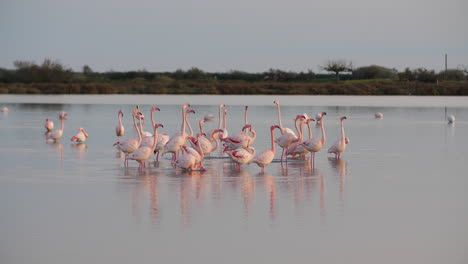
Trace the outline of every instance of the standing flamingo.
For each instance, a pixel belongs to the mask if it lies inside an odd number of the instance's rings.
[[[295,133],[292,129],[283,127],[281,117],[280,102],[276,100],[273,103],[277,105],[278,121],[281,133],[283,135],[287,133],[291,134],[295,137],[293,138],[297,138],[297,137]]]
[[[288,154],[292,156],[292,157],[299,156],[303,159],[305,159],[305,155],[310,151],[302,145],[304,138],[304,133],[302,127],[306,123],[308,127],[308,131],[309,139],[313,138],[312,137],[312,129],[310,125],[310,122],[315,122],[315,119],[309,118],[307,120],[301,121],[300,130],[300,139],[299,141],[294,143],[290,146],[288,150]]]
[[[224,106],[225,108],[225,104],[219,104],[218,109],[218,115],[219,113],[218,120],[218,125],[217,129],[221,129],[222,123],[222,111],[221,111]],[[212,129],[207,132],[209,133],[206,133],[206,137],[212,142],[213,142],[212,137],[212,135],[215,130],[216,129]]]
[[[150,135],[152,136],[143,136],[141,146],[153,146],[154,140],[153,134]],[[155,124],[154,117],[154,111],[159,111],[161,110],[157,107],[152,107],[150,111],[150,114],[152,126],[154,129]],[[141,125],[141,120],[140,123]],[[156,139],[158,138],[157,136]],[[154,152],[154,149],[153,150]]]
[[[50,133],[47,137],[47,141],[52,142],[54,142],[61,138],[63,134],[64,128],[64,120],[65,120],[68,113],[64,112],[61,112],[59,116],[59,118],[61,122],[61,128]]]
[[[326,136],[323,122],[324,122],[323,118],[325,117],[326,113],[327,112],[322,112],[321,115],[320,125],[321,131],[321,139],[312,137],[308,140],[301,143],[301,145],[311,152],[312,154],[311,153],[312,158],[311,159],[312,167],[314,167],[314,165],[315,153],[321,150],[325,144],[326,142]]]
[[[294,135],[288,132],[287,132],[275,139],[275,142],[282,147],[281,162],[282,162],[284,154],[286,153],[287,154],[287,151],[290,145],[294,142],[300,141],[299,140],[299,138],[298,138]],[[294,120],[296,130],[299,132],[298,124],[297,123],[299,119],[304,119],[304,115],[297,115]],[[287,155],[286,156],[286,163],[287,161]],[[280,126],[278,126],[280,129],[281,130]]]
[[[117,148],[124,152],[125,156],[124,166],[128,168],[128,155],[132,153],[139,148],[140,145],[142,141],[141,131],[139,129],[136,123],[136,119],[140,112],[135,108],[132,115],[135,130],[137,131],[138,140],[132,138],[126,139],[126,140],[122,142],[118,141],[113,144],[113,146],[117,146]]]
[[[340,118],[341,126],[341,138],[336,141],[328,150],[328,153],[334,153],[336,159],[340,159],[340,157],[341,153],[345,151],[347,143],[350,140],[345,137],[344,124],[344,119],[348,119],[344,116]]]
[[[131,154],[130,154],[128,158],[134,160],[136,160],[139,164],[139,170],[141,170],[144,166],[145,168],[145,161],[150,158],[153,153],[157,143],[158,133],[158,128],[164,126],[161,124],[154,124],[153,139],[152,141],[154,143],[150,146],[146,145],[147,146],[141,146],[135,151]]]
[[[122,110],[119,110],[118,115],[118,124],[115,128],[116,136],[118,137],[118,141],[121,136],[124,136],[125,129],[122,123],[122,119],[123,115],[124,115]]]
[[[75,141],[79,143],[83,143],[87,139],[89,135],[88,134],[85,130],[85,129],[80,127],[77,132],[76,135],[71,138],[71,141]]]
[[[256,138],[256,134],[255,130],[252,129],[252,125],[251,124],[247,124],[241,129],[244,131],[251,131],[249,132],[253,135],[252,136],[248,136],[247,132],[242,132],[238,134],[231,137],[225,139],[223,138],[224,143],[224,147],[225,147],[224,151],[233,150],[239,148],[247,148],[248,145],[253,143],[254,142]]]
[[[276,152],[274,138],[274,129],[276,128],[280,128],[278,125],[274,125],[270,127],[271,141],[271,149],[267,150],[265,150],[250,161],[249,163],[255,163],[261,168],[262,174],[264,171],[264,167],[268,166],[273,160]]]
[[[198,150],[196,150],[201,160],[198,164],[198,160],[196,156],[194,156],[192,152],[187,149],[190,149],[186,146],[181,145],[180,147],[182,151],[182,153],[177,159],[175,162],[175,165],[180,168],[184,170],[187,170],[192,171],[197,169],[198,168],[201,170],[205,170],[201,164],[203,160],[204,156],[203,151],[201,151],[200,141],[198,139],[197,142]],[[197,137],[201,137],[201,133],[199,133]]]
[[[218,133],[224,131],[221,129],[216,129],[211,135],[212,139],[215,143],[215,145],[213,147],[211,140],[209,139],[205,136],[200,137],[198,140],[200,140],[200,144],[203,151],[204,155],[207,155],[213,152],[218,149],[219,145],[217,138]],[[200,133],[204,134],[203,127],[203,123],[206,121],[203,119],[199,121]]]
[[[49,119],[47,118],[45,122],[45,128],[46,128],[48,132],[51,132],[52,131],[54,127],[54,123]]]
[[[234,162],[236,162],[239,170],[241,166],[241,165],[247,163],[254,157],[256,152],[255,148],[251,147],[250,144],[245,148],[239,148],[231,151],[227,151],[227,153]]]
[[[182,118],[181,131],[172,136],[165,146],[164,145],[163,151],[160,155],[164,155],[167,153],[173,153],[172,158],[173,163],[176,159],[176,155],[180,150],[181,146],[185,144],[187,135],[185,131],[186,121],[185,123],[186,118],[185,117],[186,113],[185,112],[186,108],[190,106],[189,104],[184,104],[182,107]]]

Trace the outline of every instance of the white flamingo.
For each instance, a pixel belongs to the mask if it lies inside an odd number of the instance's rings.
[[[304,147],[304,146],[300,144],[303,143],[304,138],[304,134],[302,126],[306,123],[308,127],[309,139],[310,139],[312,135],[312,130],[310,124],[310,122],[314,122],[315,120],[316,119],[309,118],[306,120],[301,121],[300,128],[300,140],[291,144],[291,145],[288,149],[288,154],[292,156],[293,157],[299,156],[303,159],[305,159],[305,155],[310,151]]]
[[[222,125],[222,111],[221,111],[224,106],[225,108],[225,104],[219,104],[218,109],[218,115],[219,113],[218,120],[218,125],[217,130],[218,129],[221,129]],[[212,136],[213,133],[216,129],[211,129],[206,133],[206,137],[213,143]]]
[[[336,159],[339,159],[342,152],[344,152],[346,148],[347,143],[350,140],[345,137],[344,124],[344,119],[348,119],[344,116],[340,118],[341,126],[341,138],[336,141],[328,150],[328,153],[334,153]]]
[[[320,112],[315,115],[316,124],[317,126],[320,125],[322,116],[323,116],[323,112]]]
[[[251,147],[250,144],[245,148],[239,148],[231,151],[227,151],[227,153],[232,160],[236,163],[239,169],[240,169],[241,165],[248,163],[255,156],[256,152],[255,148]]]
[[[136,151],[129,155],[129,159],[136,160],[139,164],[139,170],[141,170],[144,166],[145,168],[145,161],[150,158],[153,153],[157,143],[158,133],[158,128],[164,126],[161,124],[156,124],[154,125],[153,138],[153,145],[149,146],[148,145],[144,146],[140,146]]]
[[[312,137],[306,141],[302,142],[301,145],[311,152],[312,157],[311,159],[312,167],[314,167],[314,165],[315,153],[320,151],[322,149],[326,142],[326,136],[324,128],[324,122],[323,118],[325,117],[326,113],[327,112],[322,112],[321,115],[321,120],[320,124],[321,132],[321,139]]]
[[[63,134],[64,128],[64,120],[65,120],[68,113],[64,112],[61,112],[59,116],[59,117],[61,124],[61,128],[57,130],[52,131],[51,133],[47,135],[47,141],[52,142],[54,142],[61,138]]]
[[[79,143],[83,143],[88,137],[89,136],[85,129],[80,127],[77,132],[76,135],[71,138],[71,141],[75,141]]]
[[[222,138],[224,145],[225,149],[222,151],[226,151],[233,150],[239,148],[247,148],[248,145],[253,143],[254,142],[256,138],[256,134],[255,130],[252,129],[252,125],[251,124],[247,124],[241,129],[244,131],[250,131],[251,135],[253,136],[249,136],[247,132],[242,132],[232,137],[226,138],[227,139]]]
[[[118,141],[121,136],[124,136],[125,129],[122,122],[122,118],[124,114],[122,110],[119,110],[118,115],[118,124],[115,128],[116,136],[118,137]]]
[[[274,129],[277,128],[281,128],[277,125],[274,125],[270,127],[271,145],[271,149],[265,150],[258,155],[253,158],[249,163],[256,163],[261,169],[262,173],[264,172],[264,168],[270,164],[273,160],[276,152],[274,138]]]
[[[46,128],[48,132],[51,132],[52,131],[54,127],[54,123],[49,119],[47,118],[45,122],[45,128]]]
[[[447,119],[449,124],[451,124],[455,123],[455,116],[453,115],[448,115]]]
[[[290,147],[292,143],[299,141],[299,138],[292,134],[288,132],[286,132],[279,137],[275,139],[275,142],[281,147],[282,147],[281,162],[282,162],[284,154],[287,153],[288,148]],[[294,120],[296,130],[299,132],[298,124],[297,123],[299,119],[304,119],[304,115],[297,115]],[[287,154],[286,156],[286,163],[287,161]],[[280,129],[281,130],[280,126],[278,126]]]
[[[142,141],[141,131],[139,129],[136,123],[136,120],[137,116],[141,113],[137,110],[139,109],[134,109],[133,112],[132,117],[134,125],[134,129],[135,128],[137,132],[138,140],[133,138],[129,138],[124,141],[118,141],[113,144],[113,146],[115,146],[125,154],[125,158],[124,165],[126,167],[128,167],[128,155],[132,153],[139,148],[140,145]]]
[[[154,138],[152,133],[151,136],[142,136],[142,142],[140,147],[143,146],[153,146],[155,137]],[[155,124],[154,117],[154,111],[159,111],[161,110],[157,107],[152,107],[150,110],[150,114],[152,126],[154,129]],[[156,141],[157,139],[159,137],[156,137]],[[140,122],[141,124],[141,121]]]
[[[172,157],[172,161],[175,161],[177,153],[180,151],[182,145],[184,145],[187,139],[187,135],[185,131],[186,121],[186,117],[185,119],[186,111],[185,113],[186,108],[190,106],[189,104],[184,104],[182,107],[182,118],[181,131],[176,133],[172,136],[164,147],[162,152],[161,154],[162,156],[166,154],[167,153],[173,153]]]
[[[296,138],[298,137],[292,129],[283,127],[282,122],[281,116],[280,103],[279,101],[275,100],[274,103],[275,104],[277,105],[278,121],[280,130],[282,135],[286,134],[287,133],[291,134]]]
[[[223,138],[227,138],[228,137],[227,122],[227,109],[224,109],[223,126],[223,131],[221,135],[220,134],[220,138],[222,136]]]
[[[219,145],[219,143],[217,137],[218,133],[224,131],[221,129],[215,129],[214,133],[211,134],[212,139],[210,140],[205,136],[203,136],[198,139],[200,142],[201,147],[205,156],[213,152],[218,149]],[[200,133],[204,134],[203,128],[203,124],[205,121],[204,119],[199,121]],[[215,145],[212,144],[211,140],[215,141]]]
[[[382,119],[383,117],[383,113],[380,112],[376,112],[374,115],[375,118],[378,119]]]
[[[180,168],[184,170],[188,170],[190,171],[197,170],[197,168],[201,170],[205,170],[201,163],[203,160],[204,156],[203,151],[201,151],[200,141],[198,139],[197,141],[197,148],[196,152],[200,157],[201,162],[198,162],[198,157],[193,155],[193,153],[187,146],[181,145],[180,147],[182,151],[181,155],[179,156],[175,162],[175,165]],[[201,133],[200,134],[199,132],[198,137],[200,137]]]

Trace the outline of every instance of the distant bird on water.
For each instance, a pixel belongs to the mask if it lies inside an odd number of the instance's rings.
[[[380,112],[376,112],[374,115],[375,118],[378,119],[382,119],[383,117],[383,113]]]
[[[447,120],[449,124],[451,124],[455,123],[455,116],[453,115],[448,115]]]

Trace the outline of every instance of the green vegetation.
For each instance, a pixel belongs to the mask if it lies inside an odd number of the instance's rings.
[[[306,72],[288,72],[277,69],[273,69],[260,73],[250,73],[239,71],[232,71],[224,73],[209,73],[197,68],[172,72],[156,72],[140,71],[118,72],[113,71],[101,73],[95,72],[87,65],[83,66],[82,72],[74,72],[58,62],[46,59],[40,66],[32,62],[18,61],[14,63],[15,69],[0,69],[0,94],[12,93],[17,94],[262,94],[353,95],[468,95],[467,69],[452,69],[438,73],[422,68],[412,70],[408,68],[401,72],[376,65],[360,67],[353,70],[351,62],[341,61],[332,61],[327,64],[331,74],[317,74],[310,70]],[[344,71],[350,71],[350,73],[339,75]]]

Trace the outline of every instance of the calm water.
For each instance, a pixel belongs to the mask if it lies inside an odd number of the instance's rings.
[[[468,124],[468,97],[286,97],[254,96],[248,97],[174,96],[0,96],[0,107],[9,106],[10,114],[0,114],[1,147],[0,152],[0,263],[209,263],[311,263],[468,263],[468,229],[467,190]],[[165,125],[163,132],[174,133],[180,126],[180,105],[189,102],[197,113],[189,118],[193,125],[208,112],[217,115],[217,103],[226,103],[228,111],[228,129],[231,134],[239,131],[243,123],[243,104],[249,104],[249,120],[259,134],[254,146],[259,152],[269,147],[269,125],[277,123],[274,100],[279,98],[283,104],[282,113],[284,126],[293,127],[292,117],[305,112],[312,116],[318,111],[326,111],[325,127],[328,139],[326,146],[316,157],[316,166],[312,170],[308,162],[272,163],[262,175],[255,164],[244,166],[240,172],[226,159],[205,159],[206,172],[187,173],[172,168],[167,158],[157,164],[153,162],[141,173],[136,168],[138,163],[130,161],[130,169],[123,168],[123,157],[111,146],[116,140],[114,129],[119,108],[125,112],[126,138],[132,135],[130,112],[136,103],[141,103],[144,115],[149,115],[150,106],[160,106],[154,118]],[[58,144],[47,144],[44,139],[44,119],[52,118],[57,128],[59,111],[68,111],[64,135]],[[339,162],[324,152],[339,136],[339,118],[346,114],[345,129],[351,141]],[[77,145],[69,141],[79,126],[86,128],[90,135],[85,144]],[[445,119],[446,105],[448,114],[454,114],[457,119],[455,126],[447,125]],[[384,112],[384,120],[372,118],[375,111]],[[207,124],[206,129],[216,127],[217,121]],[[319,136],[319,129],[314,126],[314,135]]]

